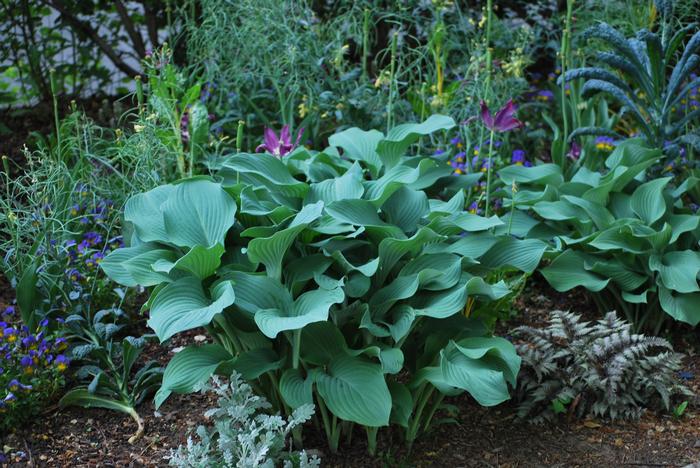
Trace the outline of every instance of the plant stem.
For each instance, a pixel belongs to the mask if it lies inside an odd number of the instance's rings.
[[[292,358],[293,362],[293,368],[298,370],[299,364],[300,345],[301,335],[301,329],[293,330],[293,354]]]
[[[491,182],[492,164],[492,155],[494,140],[494,130],[492,129],[490,133],[489,148],[487,174],[487,181],[485,197],[486,197],[485,204],[485,217],[488,217],[489,213],[490,197]]]
[[[369,454],[373,456],[376,454],[377,440],[377,436],[379,428],[377,427],[366,427],[367,436],[368,444],[368,450]]]
[[[57,142],[58,155],[62,160],[61,153],[61,133],[59,119],[57,98],[56,91],[55,75],[55,71],[52,67],[49,72],[50,76],[50,85],[52,97],[54,120],[55,125]]]
[[[135,409],[131,408],[131,409],[128,413],[137,424],[137,430],[128,440],[129,443],[132,444],[136,442],[144,433],[144,425],[143,420],[140,416]]]
[[[492,68],[491,36],[493,3],[492,0],[487,0],[487,4],[486,33],[486,75],[485,88],[489,89],[490,87]]]
[[[241,153],[242,149],[243,139],[243,131],[245,123],[243,120],[239,120],[238,123],[237,131],[236,136],[236,149],[237,153]]]
[[[142,79],[140,75],[137,75],[135,78],[136,86],[136,90],[138,110],[139,114],[141,114],[143,110],[144,101],[143,88]]]
[[[389,98],[387,106],[387,134],[393,125],[393,102],[396,77],[395,78],[396,70],[396,63],[397,47],[398,33],[394,32],[392,36],[391,48],[390,71],[390,85]]]
[[[368,64],[367,62],[369,54],[369,32],[370,12],[369,8],[365,8],[364,12],[363,25],[362,64],[362,76],[365,83],[368,79]]]
[[[559,156],[560,160],[559,164],[562,168],[566,160],[566,154],[568,137],[569,133],[568,128],[568,124],[566,90],[566,82],[563,78],[570,60],[570,49],[571,27],[573,7],[574,0],[567,0],[567,11],[565,23],[565,28],[562,37],[562,43],[560,52],[561,60],[561,85],[560,87],[561,93],[563,131],[563,140]]]

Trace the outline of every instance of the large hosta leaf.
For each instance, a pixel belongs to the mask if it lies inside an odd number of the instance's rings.
[[[283,374],[280,380],[279,387],[280,393],[285,402],[294,409],[306,404],[313,404],[313,395],[312,390],[313,386],[313,382],[311,378],[304,379],[298,369],[287,369]]]
[[[165,370],[161,387],[155,395],[155,404],[157,409],[165,401],[172,392],[181,393],[188,393],[193,391],[197,385],[209,379],[223,363],[233,358],[224,348],[217,344],[207,344],[199,347],[189,347],[175,354],[168,364]]]
[[[234,302],[235,296],[232,284],[228,281],[220,282],[212,288],[211,298],[206,295],[199,278],[187,276],[167,285],[161,289],[151,305],[150,318],[147,322],[162,342],[177,333],[209,324],[215,316],[220,313]]]
[[[286,196],[298,198],[304,197],[310,188],[306,183],[296,180],[291,174],[283,162],[271,155],[266,153],[252,154],[243,153],[228,158],[223,164],[221,174],[227,181],[235,183],[238,174],[245,174],[254,188],[266,188],[276,193],[280,193]]]
[[[219,244],[223,245],[225,236],[227,232],[235,222],[236,204],[229,194],[218,184],[207,180],[197,179],[192,179],[180,183],[161,206],[165,229],[167,233],[167,241],[181,247],[193,247],[198,246],[209,247]]]
[[[212,275],[217,269],[221,262],[221,257],[225,250],[221,244],[217,244],[208,248],[198,245],[194,247],[186,254],[175,261],[159,260],[153,264],[154,271],[169,273],[173,270],[179,270],[188,272],[203,280]]]
[[[585,269],[585,257],[581,254],[572,250],[567,250],[556,257],[552,263],[541,271],[549,283],[558,291],[567,291],[578,286],[582,286],[589,290],[597,292],[605,288],[610,280],[590,272]]]
[[[363,358],[346,355],[340,355],[331,361],[325,372],[318,369],[311,370],[319,394],[331,412],[341,419],[372,427],[388,426],[392,405],[392,398],[386,383],[381,365],[367,361]]]
[[[430,208],[426,194],[422,191],[412,190],[406,187],[402,187],[394,193],[382,206],[382,210],[387,216],[387,221],[398,226],[406,233],[412,233],[416,231],[419,221],[430,213]]]
[[[528,167],[517,165],[512,165],[501,169],[498,173],[499,177],[508,185],[515,183],[519,184],[528,183],[533,183],[558,185],[563,182],[563,177],[561,173],[561,168],[555,164],[544,164],[536,166]]]
[[[271,278],[280,279],[282,272],[282,261],[289,248],[299,234],[311,223],[320,217],[324,206],[323,200],[319,202],[307,205],[298,213],[287,228],[278,231],[268,237],[260,237],[252,240],[248,245],[247,253],[251,261],[262,263],[266,266],[267,273]]]
[[[662,286],[659,286],[659,300],[663,310],[675,319],[689,324],[696,327],[700,321],[700,292],[685,294],[676,293]]]
[[[135,277],[133,272],[136,270],[137,263],[132,263],[129,269],[126,268],[126,263],[147,254],[157,248],[154,244],[140,244],[136,246],[121,248],[113,251],[100,262],[101,269],[114,281],[124,286],[133,287],[141,285],[144,286],[150,286],[167,280],[167,275],[155,272],[151,266],[153,262],[144,264],[143,268]],[[151,284],[140,283],[148,276],[152,277],[152,281],[146,281]],[[163,259],[164,257],[169,254],[163,254]]]
[[[510,398],[507,384],[514,385],[521,361],[511,343],[504,339],[496,337],[487,338],[476,337],[463,339],[458,342],[451,341],[440,353],[440,363],[438,367],[430,367],[421,369],[417,374],[414,380],[414,386],[425,380],[429,381],[445,394],[455,394],[460,390],[468,391],[482,406],[494,406]]]
[[[344,156],[353,161],[363,161],[368,167],[373,176],[377,176],[382,165],[382,163],[376,151],[378,143],[384,138],[383,134],[376,130],[364,131],[358,128],[354,127],[329,136],[329,144],[333,146],[343,148],[344,152]]]
[[[498,269],[509,266],[528,273],[532,273],[538,265],[547,246],[544,242],[536,239],[524,239],[522,240],[511,237],[505,237],[498,240],[480,260],[483,265],[497,270]]]
[[[362,170],[356,162],[343,176],[336,178],[324,180],[315,184],[311,184],[310,190],[307,196],[306,203],[312,203],[320,200],[327,204],[336,200],[355,199],[361,198],[365,190],[362,184],[363,177]]]
[[[641,185],[633,192],[631,199],[631,206],[634,212],[644,221],[649,225],[651,225],[665,214],[666,210],[666,204],[663,195],[663,190],[672,178],[667,177],[665,178],[656,179]]]
[[[385,139],[379,142],[376,149],[377,153],[383,164],[389,168],[394,167],[411,144],[415,143],[422,136],[427,135],[442,130],[449,130],[455,126],[455,122],[451,117],[442,115],[432,115],[425,121],[419,124],[407,124],[399,125],[391,129]]]
[[[145,242],[150,242],[155,241],[164,242],[168,242],[168,235],[165,227],[163,215],[161,208],[162,204],[170,197],[175,190],[175,186],[171,185],[163,185],[144,193],[133,195],[127,202],[125,206],[124,219],[129,222],[133,223],[135,231],[139,239]]]
[[[289,330],[296,330],[314,322],[327,321],[329,308],[334,304],[342,302],[345,298],[342,288],[330,289],[319,289],[306,292],[296,299],[292,307],[284,309],[268,309],[258,311],[255,315],[255,321],[262,333],[271,338],[275,338],[279,332]]]
[[[700,291],[700,287],[698,287],[698,275],[700,272],[700,252],[688,250],[668,252],[663,255],[652,255],[649,259],[649,268],[653,271],[659,272],[663,285],[667,288],[682,293],[692,293]]]

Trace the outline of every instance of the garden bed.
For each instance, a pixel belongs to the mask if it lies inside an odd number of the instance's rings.
[[[305,441],[306,448],[320,454],[323,466],[353,467],[416,466],[484,466],[505,467],[528,466],[636,466],[640,467],[684,466],[700,460],[700,427],[698,423],[697,402],[678,420],[669,414],[645,414],[639,422],[563,421],[557,424],[534,425],[516,420],[516,408],[511,402],[491,409],[482,407],[466,394],[451,401],[459,409],[455,423],[441,425],[417,443],[410,454],[403,448],[399,434],[388,430],[380,431],[377,457],[368,456],[364,435],[356,430],[351,444],[341,445],[340,454],[330,454],[320,433],[310,430]],[[173,395],[156,413],[150,400],[139,408],[146,425],[145,435],[133,445],[126,441],[136,428],[132,420],[122,414],[101,409],[66,408],[62,410],[52,407],[32,425],[5,439],[4,444],[27,455],[15,465],[22,466],[31,461],[38,466],[165,466],[171,449],[187,442],[187,434],[206,421],[202,413],[217,402],[210,394]],[[559,308],[581,312],[589,319],[593,315],[586,294],[577,290],[569,294],[561,294],[536,281],[516,304],[517,314],[511,324],[542,325],[549,311]],[[145,354],[166,364],[176,349],[204,338],[195,331],[174,338],[167,347],[150,346]],[[692,354],[684,359],[684,370],[693,377],[686,384],[697,394],[700,390],[700,355]]]

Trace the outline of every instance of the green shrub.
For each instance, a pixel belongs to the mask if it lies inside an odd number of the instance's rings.
[[[530,224],[526,236],[548,240],[560,252],[552,255],[552,262],[541,271],[555,290],[566,291],[581,286],[593,292],[601,312],[617,309],[622,312],[637,330],[645,327],[657,333],[668,316],[695,326],[700,320],[700,288],[698,284],[700,257],[697,247],[700,236],[700,217],[684,204],[683,194],[697,184],[697,179],[689,178],[677,188],[669,184],[671,177],[647,180],[645,171],[659,159],[661,150],[647,148],[637,140],[627,140],[617,146],[605,161],[606,172],[594,172],[582,166],[570,180],[564,181],[559,167],[550,163],[528,168],[514,165],[498,172],[504,183],[521,185],[514,198],[517,209],[534,213],[535,217],[525,217]]]
[[[674,352],[670,344],[664,339],[631,333],[631,325],[618,319],[613,311],[595,323],[581,322],[579,316],[568,312],[556,311],[551,313],[549,325],[545,328],[520,327],[515,330],[516,338],[522,340],[515,346],[524,361],[519,379],[517,394],[520,401],[519,416],[537,422],[554,419],[558,414],[566,412],[580,418],[588,416],[613,419],[638,419],[644,408],[661,408],[671,410],[671,397],[689,393],[676,379],[682,356]]]
[[[518,231],[518,225],[465,212],[464,189],[477,183],[482,174],[454,176],[451,167],[430,157],[405,156],[407,149],[424,135],[453,127],[454,123],[449,117],[433,116],[423,123],[401,125],[384,134],[353,128],[331,136],[331,147],[319,153],[300,148],[278,160],[270,154],[235,154],[224,161],[217,174],[220,183],[201,177],[166,185],[131,198],[126,205],[124,219],[134,230],[129,247],[115,251],[100,264],[112,279],[127,286],[156,286],[144,308],[150,310],[149,324],[161,340],[205,325],[216,343],[181,350],[170,362],[155,401],[159,406],[173,392],[188,392],[215,372],[235,370],[261,390],[276,409],[286,411],[316,401],[331,448],[336,450],[341,432],[349,431],[353,423],[366,426],[372,451],[378,428],[394,423],[405,428],[409,442],[428,426],[443,397],[467,391],[482,405],[495,405],[509,398],[508,384],[514,385],[520,361],[508,340],[492,337],[482,322],[494,314],[492,301],[506,298],[510,292],[505,280],[490,283],[484,280],[515,271],[529,273],[537,266],[546,246],[540,240],[522,240],[507,234]]]

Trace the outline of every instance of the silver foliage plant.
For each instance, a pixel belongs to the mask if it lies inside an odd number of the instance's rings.
[[[225,467],[256,468],[291,467],[308,468],[321,466],[318,456],[309,456],[305,451],[293,452],[287,449],[287,439],[293,429],[310,419],[314,412],[314,406],[309,404],[300,406],[286,419],[276,414],[270,415],[265,412],[272,407],[265,398],[255,395],[250,387],[235,371],[228,384],[223,383],[215,376],[210,383],[201,384],[199,389],[203,394],[212,391],[218,396],[218,406],[207,411],[204,415],[213,421],[213,427],[199,426],[196,431],[199,441],[189,437],[186,445],[172,452],[169,464],[173,466],[192,468]]]
[[[522,359],[522,369],[518,379],[517,397],[520,402],[518,416],[536,423],[554,419],[559,413],[567,412],[579,418],[589,415],[606,419],[638,419],[645,407],[669,409],[673,395],[689,394],[689,390],[680,384],[675,377],[681,366],[682,355],[674,352],[669,342],[662,338],[632,333],[630,324],[618,318],[614,312],[610,312],[601,320],[594,323],[581,321],[580,316],[569,312],[555,311],[550,314],[549,326],[540,329],[526,326],[515,328],[516,348]]]

